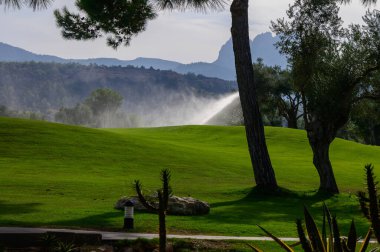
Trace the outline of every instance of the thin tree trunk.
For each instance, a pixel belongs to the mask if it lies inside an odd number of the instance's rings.
[[[273,190],[278,188],[274,171],[272,167],[266,144],[262,119],[259,108],[256,91],[256,86],[254,82],[254,76],[250,48],[248,21],[248,0],[234,0],[231,5],[232,25],[231,30],[237,78],[238,85],[245,126],[247,141],[255,178],[256,185],[265,190]]]
[[[159,248],[160,246],[159,251],[161,252],[165,252],[166,250],[166,221],[165,219],[166,215],[165,211],[159,210]]]
[[[374,140],[373,144],[376,145],[380,146],[380,125],[375,125],[373,128],[373,130]]]
[[[329,148],[331,143],[335,138],[334,132],[327,132],[329,127],[321,126],[318,122],[314,122],[309,124],[307,131],[309,142],[313,152],[313,163],[316,168],[320,178],[320,186],[318,190],[334,194],[338,194],[339,192],[338,188],[333,171],[329,156]]]
[[[298,119],[297,121],[297,115],[294,115],[294,114],[290,112],[290,113],[287,114],[290,115],[286,118],[288,123],[288,128],[298,129],[297,123]]]

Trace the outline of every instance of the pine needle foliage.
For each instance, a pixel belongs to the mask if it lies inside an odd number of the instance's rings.
[[[69,11],[67,7],[54,11],[57,24],[61,29],[62,36],[67,39],[82,40],[89,40],[107,36],[107,45],[115,49],[122,45],[128,46],[132,38],[145,30],[148,22],[158,16],[159,11],[164,10],[183,10],[192,9],[198,11],[204,12],[209,9],[214,10],[222,10],[225,4],[224,0],[127,0],[99,0],[95,1],[91,0],[76,0],[75,4],[77,8],[78,12],[76,13]],[[4,0],[18,3],[20,1],[14,0]],[[44,1],[42,0],[32,0],[35,1]]]
[[[5,5],[5,8],[10,8],[19,9],[23,6],[25,5],[33,9],[34,10],[40,9],[44,9],[48,7],[52,2],[52,0],[0,0],[0,5]]]
[[[62,36],[67,39],[84,40],[95,39],[107,35],[107,44],[116,49],[120,44],[128,45],[133,36],[145,30],[146,25],[148,20],[154,19],[156,15],[153,5],[146,0],[135,0],[131,1],[119,0],[103,0],[99,1],[85,0],[77,0],[76,5],[81,13],[72,13],[65,7],[61,10],[55,10],[55,14],[57,25],[62,28]]]

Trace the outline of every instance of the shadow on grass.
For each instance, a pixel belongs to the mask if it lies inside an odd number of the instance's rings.
[[[60,221],[55,221],[49,224],[50,225],[54,225],[62,227],[74,227],[78,228],[83,227],[98,228],[96,229],[110,230],[110,227],[114,227],[115,219],[120,219],[120,228],[122,228],[123,222],[123,215],[124,214],[119,211],[111,211],[113,212],[108,212],[99,214],[91,215],[81,218],[64,220]]]
[[[14,203],[7,201],[0,201],[0,216],[7,215],[14,215],[15,213],[20,214],[25,214],[35,212],[39,211],[36,209],[42,204],[38,203]]]
[[[282,188],[275,192],[264,192],[257,188],[253,188],[245,194],[247,195],[239,200],[211,203],[211,211],[210,215],[201,217],[205,221],[221,224],[250,225],[254,226],[258,224],[273,225],[281,225],[286,223],[287,225],[294,226],[294,231],[296,231],[295,226],[296,219],[303,219],[303,210],[305,205],[318,221],[322,220],[322,206],[325,201],[332,213],[337,215],[339,224],[345,234],[353,217],[357,220],[357,227],[360,233],[368,231],[368,223],[361,218],[361,214],[359,210],[359,204],[355,196],[345,195],[333,195],[326,193],[316,191],[305,191],[299,192],[291,191]]]
[[[191,227],[202,226],[199,230],[203,232],[218,233],[218,228],[220,224],[224,228],[221,232],[239,234],[240,227],[244,226],[241,230],[247,230],[245,235],[252,235],[249,230],[255,230],[257,224],[262,225],[270,231],[275,232],[277,227],[286,226],[287,233],[296,234],[295,221],[298,218],[303,219],[303,207],[306,205],[319,224],[322,219],[322,208],[323,202],[326,202],[332,213],[337,215],[339,224],[343,234],[346,234],[350,224],[351,219],[355,218],[359,234],[362,235],[368,230],[369,223],[361,217],[359,209],[359,204],[356,198],[346,194],[340,195],[333,195],[322,193],[315,191],[308,191],[296,192],[283,189],[276,192],[263,192],[257,188],[253,188],[237,192],[229,192],[229,193],[241,195],[241,199],[211,203],[211,210],[210,214],[202,216],[193,216],[175,217],[172,220],[184,224],[187,228]],[[40,224],[51,226],[80,228],[81,227],[109,230],[121,230],[123,223],[123,212],[114,210],[75,218],[59,220]],[[0,201],[0,215],[4,215],[16,212],[21,213],[27,213],[35,211],[38,204],[12,204]],[[145,231],[154,231],[158,224],[156,216],[151,216],[147,213],[138,211],[141,216],[139,216],[136,232]],[[175,224],[173,230],[179,230],[182,224]],[[171,220],[170,216],[168,216],[169,225]],[[38,225],[38,223],[33,223],[33,225]],[[285,232],[283,228],[281,232]]]
[[[211,208],[223,207],[224,206],[241,205],[246,203],[250,204],[254,202],[258,203],[261,202],[265,203],[266,202],[273,202],[280,203],[286,200],[289,204],[289,201],[295,202],[299,202],[312,203],[324,201],[334,197],[334,195],[317,191],[309,191],[297,192],[291,191],[287,189],[281,188],[276,191],[264,191],[259,188],[255,187],[248,192],[244,198],[235,201],[219,202],[211,204]]]
[[[0,226],[8,226],[31,227],[73,228],[74,229],[92,228],[113,231],[118,230],[122,230],[123,224],[123,212],[119,211],[114,211],[80,217],[76,218],[59,220],[55,221],[47,222],[42,219],[38,219],[34,221],[29,220],[23,221],[22,217],[16,217],[17,219],[16,221],[14,217],[10,219],[7,218],[7,214],[15,216],[15,213],[20,214],[26,214],[38,211],[34,208],[42,204],[31,203],[29,204],[7,204],[0,201]],[[121,226],[115,229],[115,224]]]

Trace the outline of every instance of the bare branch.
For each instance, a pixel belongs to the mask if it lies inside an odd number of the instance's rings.
[[[158,211],[158,209],[151,204],[151,203],[147,201],[142,192],[142,186],[140,181],[139,180],[135,180],[134,186],[139,199],[139,200],[143,206],[149,210],[154,211]]]

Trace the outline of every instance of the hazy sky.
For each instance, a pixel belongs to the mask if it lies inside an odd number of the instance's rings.
[[[146,31],[134,38],[129,47],[121,47],[116,51],[106,46],[105,41],[101,39],[94,41],[79,41],[65,40],[61,38],[59,30],[56,26],[52,11],[65,5],[74,10],[73,4],[75,0],[55,0],[54,4],[46,10],[34,12],[26,8],[19,10],[0,10],[0,41],[40,54],[54,55],[66,58],[84,58],[109,57],[123,59],[133,59],[137,57],[146,57],[159,58],[187,63],[200,61],[211,62],[216,59],[220,48],[230,37],[230,26],[231,20],[228,5],[224,11],[206,13],[186,12],[161,12],[159,17],[148,24]],[[269,31],[270,21],[285,16],[285,12],[292,0],[252,0],[250,4],[250,30],[251,38],[262,32]],[[351,5],[342,7],[342,15],[346,23],[361,23],[361,17],[365,12],[365,8],[361,6],[359,0],[354,0]]]

